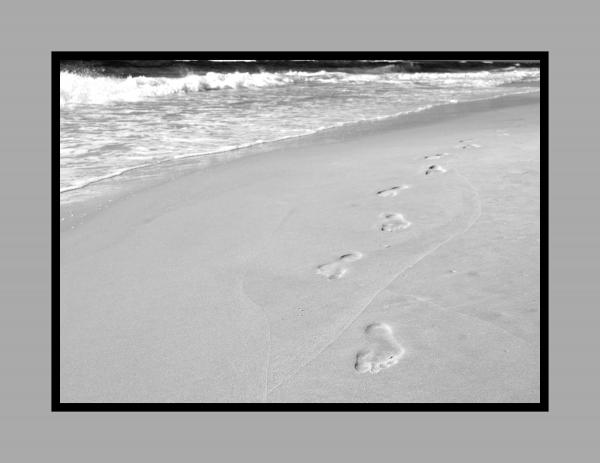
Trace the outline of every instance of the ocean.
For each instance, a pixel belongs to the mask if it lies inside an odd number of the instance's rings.
[[[243,148],[296,137],[302,137],[332,128],[410,114],[443,105],[539,91],[540,68],[532,63],[465,62],[351,61],[256,61],[163,60],[157,61],[65,61],[60,63],[60,203],[67,204],[103,194],[102,182],[110,182],[111,189],[118,188],[120,178],[129,182],[158,171],[176,167],[178,162],[194,163],[198,168],[244,154]]]

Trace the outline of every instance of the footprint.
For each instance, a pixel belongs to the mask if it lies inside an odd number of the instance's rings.
[[[444,173],[448,172],[447,171],[446,169],[438,165],[432,165],[428,167],[425,172],[425,175],[428,175],[435,172]]]
[[[459,144],[455,146],[455,148],[468,149],[472,149],[481,148],[482,146],[478,144],[474,143],[471,143],[473,139],[466,139],[464,140],[459,140]]]
[[[395,186],[385,190],[378,191],[376,195],[383,197],[392,197],[397,195],[398,191],[404,190],[410,188],[410,186],[408,185],[402,185],[400,186]]]
[[[447,153],[446,152],[442,153],[438,153],[430,155],[424,156],[424,159],[438,159],[445,156],[447,156],[451,153]]]
[[[375,374],[382,370],[397,364],[399,360],[403,357],[405,350],[394,337],[392,328],[388,324],[376,322],[371,324],[365,328],[364,332],[369,345],[356,354],[355,369],[360,373],[364,373],[368,372]]]
[[[341,256],[334,261],[329,263],[323,264],[317,267],[317,273],[324,276],[329,280],[338,279],[342,277],[348,270],[348,264],[360,260],[363,256],[363,254],[359,252],[351,252]]]
[[[408,228],[411,224],[411,222],[407,221],[402,214],[398,213],[386,213],[381,215],[381,218],[384,219],[379,230],[383,231],[392,232]]]

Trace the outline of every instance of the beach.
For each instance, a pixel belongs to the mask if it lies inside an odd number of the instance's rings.
[[[539,402],[540,358],[540,118],[539,93],[448,105],[359,127],[327,131],[176,177],[133,192],[92,213],[74,227],[60,231],[60,398],[62,402],[352,402],[356,403],[391,402]]]

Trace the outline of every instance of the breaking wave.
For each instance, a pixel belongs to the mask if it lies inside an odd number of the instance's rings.
[[[226,73],[210,72],[200,75],[192,74],[182,77],[119,77],[87,75],[68,71],[60,72],[60,106],[66,106],[81,104],[102,104],[118,102],[133,102],[170,95],[224,89],[257,88],[289,85],[303,83],[337,84],[342,83],[354,84],[375,83],[409,87],[454,88],[490,88],[521,81],[539,81],[539,69],[520,69],[493,71],[430,73],[425,72],[407,73],[392,72],[376,73],[353,73],[324,71],[312,72],[297,71],[279,72],[236,72]]]

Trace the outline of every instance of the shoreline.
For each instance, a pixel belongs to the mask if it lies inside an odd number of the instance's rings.
[[[190,173],[131,194],[61,235],[61,401],[66,402],[347,402],[535,402],[539,400],[539,94],[465,104],[382,123],[374,127],[320,135]],[[440,165],[444,169],[424,174],[431,165]]]
[[[399,129],[416,125],[430,124],[452,116],[458,117],[480,111],[485,111],[539,99],[539,92],[526,92],[519,94],[506,95],[465,102],[441,104],[415,112],[392,115],[374,119],[348,122],[338,126],[324,128],[311,133],[258,143],[227,150],[195,155],[134,167],[59,193],[59,198],[64,194],[81,196],[65,203],[60,198],[60,211],[61,232],[74,228],[91,216],[111,206],[113,202],[129,197],[137,192],[178,179],[182,176],[191,175],[224,163],[234,162],[242,157],[259,155],[266,152],[304,147],[320,143],[340,141],[380,131]],[[94,193],[97,188],[102,193]]]

